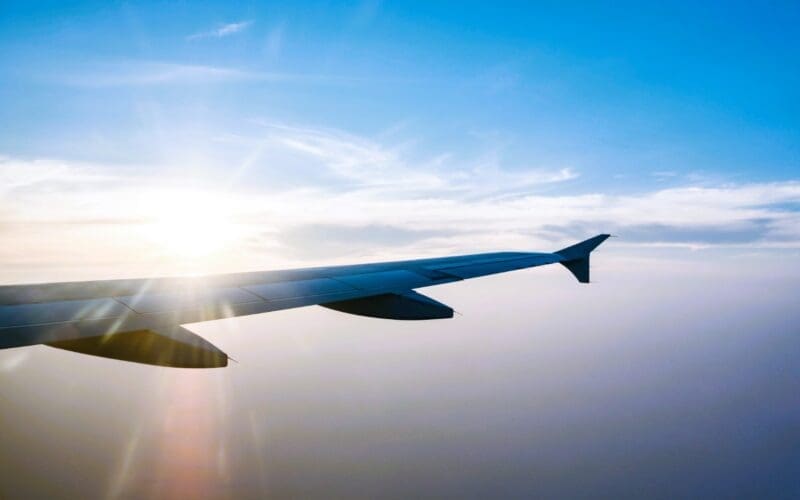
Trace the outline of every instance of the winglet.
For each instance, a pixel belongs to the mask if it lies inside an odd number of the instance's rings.
[[[590,253],[610,236],[609,234],[601,234],[581,242],[558,251],[554,253],[560,256],[565,260],[559,262],[563,265],[582,283],[589,283],[590,279],[589,265],[590,257]]]

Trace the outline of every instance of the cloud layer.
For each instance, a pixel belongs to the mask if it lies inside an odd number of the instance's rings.
[[[800,249],[800,181],[712,185],[684,185],[625,194],[575,193],[569,187],[579,176],[573,167],[509,169],[489,156],[464,165],[445,153],[430,159],[410,159],[408,148],[337,130],[261,123],[252,136],[228,135],[216,138],[215,144],[236,162],[188,186],[182,169],[153,166],[147,169],[49,159],[0,158],[0,232],[4,241],[15,243],[0,248],[0,260],[19,269],[39,263],[68,266],[91,261],[94,265],[133,266],[128,274],[141,271],[139,266],[169,272],[183,256],[171,255],[151,236],[166,214],[177,211],[192,225],[203,227],[191,214],[215,220],[208,230],[226,233],[225,245],[215,245],[215,255],[203,255],[211,269],[274,267],[316,260],[397,256],[504,249],[550,249],[603,231],[621,235],[617,246],[760,249]]]

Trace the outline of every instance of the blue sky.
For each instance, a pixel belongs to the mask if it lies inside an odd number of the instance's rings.
[[[550,245],[606,230],[620,233],[626,245],[671,248],[797,249],[800,245],[800,96],[799,10],[795,4],[618,5],[505,4],[372,2],[270,3],[4,3],[0,26],[0,148],[5,237],[16,239],[27,263],[58,260],[68,267],[79,263],[75,254],[41,250],[50,231],[31,229],[31,221],[81,245],[82,250],[126,265],[146,253],[147,270],[167,258],[184,258],[192,245],[215,248],[191,255],[247,267],[276,263],[286,263],[333,254],[355,257]],[[210,228],[231,234],[212,243],[189,231],[181,236],[189,243],[162,245],[166,233],[189,223],[198,233]],[[116,234],[145,236],[135,249],[110,245]],[[22,256],[5,249],[3,258],[19,262]],[[347,252],[353,240],[360,244],[358,253]],[[338,227],[346,237],[330,242]],[[303,241],[321,245],[310,253]]]

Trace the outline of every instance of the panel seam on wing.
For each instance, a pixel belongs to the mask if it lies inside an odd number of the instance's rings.
[[[250,303],[254,303],[259,301],[268,303],[272,301],[263,297],[259,295],[252,291],[240,286],[241,287],[235,287],[238,289],[252,296],[258,300],[251,302],[247,302]]]

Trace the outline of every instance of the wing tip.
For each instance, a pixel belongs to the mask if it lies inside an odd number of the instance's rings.
[[[590,258],[591,252],[613,235],[603,233],[590,238],[555,252],[558,255],[563,259],[560,263],[570,271],[580,283],[590,283]]]

